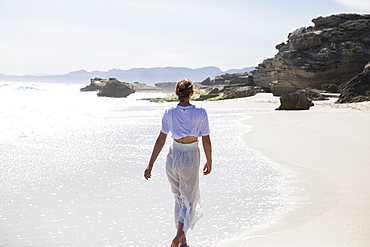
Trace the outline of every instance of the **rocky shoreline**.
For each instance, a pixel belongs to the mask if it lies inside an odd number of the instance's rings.
[[[271,92],[275,97],[293,93],[306,96],[309,101],[316,100],[324,100],[330,97],[339,97],[338,103],[369,101],[370,97],[369,67],[370,55],[370,15],[341,14],[327,17],[319,17],[312,20],[314,27],[301,27],[288,35],[288,40],[279,44],[275,47],[278,51],[275,57],[266,59],[252,71],[238,74],[227,74],[216,77],[212,81],[209,77],[201,83],[205,86],[218,87],[223,84],[240,88],[245,86],[258,87],[267,92]]]
[[[94,79],[90,79],[90,84],[80,89],[80,92],[99,91],[97,94],[98,96],[111,97],[126,97],[131,94],[137,92],[166,92],[168,91],[173,92],[173,89],[170,88],[172,84],[174,88],[175,83],[169,83],[164,87],[157,86],[155,87],[147,85],[143,83],[138,82],[130,83],[126,82],[122,82],[114,78],[104,79],[95,77]]]
[[[295,99],[299,98],[301,102],[305,102],[303,108],[307,109],[313,105],[312,101],[325,100],[331,97],[339,97],[338,103],[370,101],[370,85],[368,73],[369,65],[365,66],[370,60],[370,15],[341,14],[327,17],[319,17],[312,20],[314,27],[302,27],[288,34],[288,40],[279,44],[275,47],[278,51],[275,57],[266,59],[253,70],[249,72],[219,75],[212,79],[208,77],[200,84],[211,97],[202,96],[208,100],[238,98],[252,96],[257,93],[264,92],[271,93],[275,96],[281,96],[294,93],[302,96],[291,96]],[[301,105],[290,109],[302,109]],[[289,109],[284,106],[280,108]]]
[[[319,17],[312,20],[314,26],[299,28],[288,34],[288,40],[275,46],[278,52],[273,58],[264,59],[253,71],[215,76],[213,80],[209,77],[196,86],[200,91],[196,96],[195,100],[217,100],[247,97],[263,92],[271,93],[275,96],[282,96],[286,94],[296,93],[306,97],[308,101],[329,99],[327,97],[339,97],[337,103],[369,101],[370,97],[369,63],[370,59],[370,15],[348,14],[341,14],[325,17]],[[121,83],[117,90],[152,91],[160,91],[173,92],[175,82],[156,83],[154,87],[139,83],[122,83],[113,78],[106,80],[96,78],[91,80],[91,84],[80,91],[100,90],[112,83]],[[161,101],[173,100],[169,97],[162,100],[152,100]]]

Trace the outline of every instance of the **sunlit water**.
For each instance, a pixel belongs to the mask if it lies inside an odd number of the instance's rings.
[[[95,92],[79,92],[79,85],[59,84],[1,82],[0,87],[0,246],[168,246],[175,233],[173,218],[174,201],[164,170],[165,156],[171,141],[168,136],[167,142],[154,167],[152,179],[147,181],[142,177],[160,128],[161,118],[164,110],[175,103],[152,103],[138,99],[162,95],[158,94],[135,93],[124,99],[98,97]],[[241,135],[251,130],[240,122],[263,110],[237,109],[227,110],[207,109],[209,116],[213,149],[214,169],[210,175],[201,177],[201,197],[204,216],[188,234],[189,246],[217,246],[244,233],[253,236],[254,231],[276,224],[289,209],[289,190],[283,179],[293,174],[244,146]],[[206,161],[202,153],[202,164]]]

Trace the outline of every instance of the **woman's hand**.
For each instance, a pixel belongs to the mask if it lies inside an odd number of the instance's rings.
[[[203,171],[203,175],[207,175],[211,172],[212,168],[212,149],[210,137],[209,135],[205,136],[202,136],[202,140],[203,146],[205,153],[207,162],[206,163],[204,166]]]
[[[210,174],[210,173],[212,169],[212,163],[208,162],[206,162],[206,164],[204,166],[203,171],[203,175],[207,175]]]
[[[151,178],[151,174],[152,168],[153,166],[148,165],[144,172],[144,175],[145,179],[149,180],[147,179]]]

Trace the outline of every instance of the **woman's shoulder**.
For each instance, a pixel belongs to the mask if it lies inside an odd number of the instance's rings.
[[[174,110],[175,112],[177,107],[176,106],[172,106],[166,109],[165,110],[163,114],[165,115],[163,116],[168,116],[168,114],[173,114]]]
[[[202,107],[199,107],[195,106],[194,109],[197,113],[198,114],[203,118],[204,117],[208,115],[206,110]]]
[[[195,106],[194,109],[201,112],[206,112],[206,111],[203,107]]]

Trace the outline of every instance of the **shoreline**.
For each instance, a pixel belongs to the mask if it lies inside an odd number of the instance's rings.
[[[274,111],[263,113],[253,114],[252,118],[242,122],[253,127],[252,131],[243,134],[243,139],[246,145],[272,161],[295,172],[297,175],[293,181],[286,180],[292,186],[296,188],[292,196],[298,201],[292,202],[297,207],[277,224],[269,228],[255,232],[253,235],[240,235],[237,239],[218,246],[326,246],[367,246],[370,242],[370,197],[367,192],[370,187],[370,133],[367,129],[370,122],[370,102],[347,104],[334,104],[335,98],[328,101],[315,101],[315,106],[306,111]],[[223,106],[214,101],[212,106],[208,104],[203,107],[276,109],[279,105],[279,97],[274,97],[270,94],[259,94],[252,97],[221,102]]]

